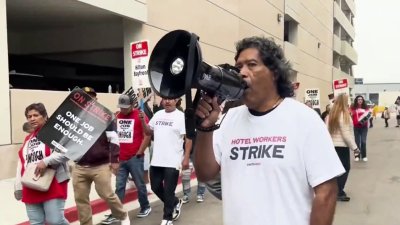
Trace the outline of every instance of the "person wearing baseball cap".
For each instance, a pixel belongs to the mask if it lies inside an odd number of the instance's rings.
[[[118,197],[113,191],[111,183],[111,172],[114,172],[118,171],[119,165],[119,155],[120,153],[118,137],[116,131],[116,125],[114,120],[110,125],[100,136],[90,149],[86,153],[82,158],[75,162],[76,164],[72,172],[74,193],[80,224],[93,224],[91,207],[89,197],[92,182],[95,183],[97,193],[106,201],[116,220],[120,220],[122,225],[129,225],[130,221],[129,216],[123,205]],[[85,87],[81,89],[96,100],[97,95],[94,89],[90,87]]]
[[[144,178],[144,152],[151,141],[151,137],[144,134],[143,127],[139,117],[140,110],[134,107],[135,103],[136,103],[132,97],[128,95],[123,94],[119,96],[117,107],[121,109],[117,116],[117,130],[120,146],[120,153],[119,157],[120,165],[116,178],[116,187],[115,191],[121,202],[124,200],[127,180],[130,174],[138,191],[138,198],[141,209],[137,215],[137,217],[142,218],[147,216],[151,213],[151,208],[148,199],[148,194]],[[114,217],[111,213],[103,222],[103,224],[109,224],[115,221]],[[149,119],[145,116],[145,123],[148,123]]]
[[[89,87],[88,86],[81,89],[84,91],[89,95],[94,98],[98,97],[97,96],[97,94],[95,90],[93,89],[95,88]]]
[[[131,110],[133,109],[134,101],[132,97],[128,95],[123,94],[119,96],[118,103],[117,107],[123,109],[131,109]]]

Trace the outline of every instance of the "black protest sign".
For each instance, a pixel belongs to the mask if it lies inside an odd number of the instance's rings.
[[[113,119],[113,113],[92,98],[79,88],[75,88],[68,96],[49,119],[43,128],[39,132],[37,137],[52,148],[57,149],[65,153],[66,157],[72,160],[79,160],[90,148],[111,123]]]

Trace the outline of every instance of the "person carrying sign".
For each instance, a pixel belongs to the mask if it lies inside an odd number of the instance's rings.
[[[14,194],[16,199],[25,203],[26,209],[30,224],[57,224],[64,225],[69,224],[64,215],[64,208],[67,197],[68,182],[70,178],[69,168],[61,154],[52,150],[49,146],[45,144],[37,138],[37,134],[48,120],[48,115],[45,106],[41,103],[34,103],[25,108],[25,116],[28,121],[29,127],[34,130],[29,132],[21,148],[18,152],[19,159],[17,169],[15,188]],[[41,191],[23,186],[21,182],[21,177],[25,174],[27,167],[36,164],[35,174],[39,175],[49,168],[54,168],[56,172],[48,191]]]
[[[369,125],[368,124],[370,119],[372,115],[371,111],[367,105],[364,99],[365,98],[361,96],[357,96],[354,100],[354,102],[351,107],[351,112],[354,128],[354,135],[356,143],[361,152],[360,154],[355,154],[354,156],[354,160],[356,161],[360,161],[362,157],[362,161],[366,162],[368,161],[367,154],[367,150],[366,146],[367,142],[367,137]]]
[[[130,225],[130,220],[128,215],[117,195],[114,192],[111,185],[111,173],[117,171],[119,166],[119,141],[117,136],[115,123],[112,123],[101,135],[93,145],[82,158],[77,161],[72,175],[73,179],[73,185],[76,205],[78,210],[78,216],[81,225],[93,225],[92,212],[89,195],[91,189],[91,185],[94,181],[96,191],[101,198],[106,201],[111,210],[112,214],[116,219],[121,220],[121,225]],[[82,89],[95,100],[97,95],[94,89],[89,87],[86,87]]]
[[[120,154],[119,156],[120,164],[118,172],[116,176],[116,193],[122,203],[125,196],[126,183],[130,174],[138,191],[138,198],[141,209],[137,216],[137,217],[142,218],[148,216],[151,211],[151,208],[148,199],[148,195],[146,185],[144,179],[144,152],[150,142],[151,137],[144,134],[143,126],[139,117],[140,112],[139,109],[133,108],[134,100],[130,95],[121,94],[118,100],[118,106],[121,110],[117,115],[117,129],[120,145]],[[115,219],[111,214],[107,219],[103,221],[103,224],[109,224],[115,221]],[[148,124],[148,119],[144,114],[144,122]]]
[[[148,125],[144,123],[144,116],[141,112],[141,119],[145,129],[146,134],[150,135],[154,135],[154,144],[150,170],[151,189],[164,204],[164,214],[160,225],[172,225],[172,220],[177,220],[181,212],[182,200],[177,198],[175,195],[175,191],[178,181],[180,169],[184,170],[189,168],[189,162],[190,152],[192,145],[192,141],[185,137],[186,132],[185,127],[185,122],[184,113],[176,109],[177,99],[162,99],[164,110],[161,110],[154,114]],[[183,149],[183,144],[185,138],[185,152]]]

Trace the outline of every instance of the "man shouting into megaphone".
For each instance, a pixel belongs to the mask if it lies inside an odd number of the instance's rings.
[[[315,112],[303,104],[292,99],[294,92],[289,78],[290,66],[284,56],[281,48],[270,39],[259,37],[250,37],[237,42],[236,66],[247,85],[242,97],[244,105],[229,110],[219,127],[215,125],[221,112],[216,97],[203,96],[200,100],[195,114],[202,119],[195,144],[195,164],[198,180],[205,181],[212,179],[221,171],[223,201],[224,225],[277,225],[328,225],[332,223],[336,203],[337,191],[336,177],[345,172],[335,150],[329,134],[324,124]]]

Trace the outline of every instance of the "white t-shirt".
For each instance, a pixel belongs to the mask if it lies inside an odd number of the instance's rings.
[[[264,116],[253,116],[245,105],[229,110],[219,129],[214,134],[214,149],[216,161],[220,164],[221,168],[223,203],[224,225],[309,225],[312,202],[314,194],[313,187],[344,173],[345,171],[336,153],[330,136],[325,125],[315,111],[292,99],[287,98],[276,108]]]
[[[25,169],[27,165],[31,163],[37,163],[42,160],[46,157],[46,147],[44,143],[39,140],[35,135],[34,137],[27,141],[23,147],[23,151],[22,154],[24,158],[24,164],[23,166]]]
[[[163,110],[158,111],[152,118],[149,122],[149,126],[154,132],[154,144],[152,158],[151,162],[151,166],[166,167],[175,168],[180,169],[183,157],[183,138],[186,132],[185,129],[185,124],[184,113],[176,109],[172,112],[168,113]]]

